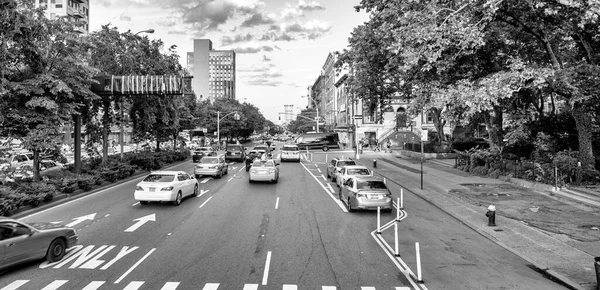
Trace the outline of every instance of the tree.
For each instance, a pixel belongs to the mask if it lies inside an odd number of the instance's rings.
[[[296,117],[296,119],[290,122],[287,127],[290,132],[297,133],[304,133],[315,130],[316,122],[314,121],[316,116],[316,110],[312,108],[307,108],[302,110],[300,114]]]
[[[43,9],[34,9],[30,1],[5,0],[0,3],[0,16],[2,28],[0,32],[0,108],[3,113],[0,116],[0,134],[23,139],[23,147],[32,151],[34,155],[34,179],[39,180],[39,152],[55,148],[63,134],[60,129],[70,121],[71,116],[78,114],[86,115],[96,97],[89,89],[96,71],[85,62],[85,56],[91,47],[89,43],[73,30],[71,23],[61,18],[50,20],[45,17]]]

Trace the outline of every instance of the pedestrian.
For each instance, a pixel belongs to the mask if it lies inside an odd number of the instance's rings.
[[[387,141],[386,148],[387,146],[387,148],[386,152],[391,153],[391,142],[389,138]]]
[[[375,139],[374,143],[375,142],[374,146],[375,144],[374,152],[379,151],[380,153],[380,146],[378,140],[379,139]]]
[[[343,149],[345,149],[348,143],[348,140],[347,136],[345,136],[342,143]]]

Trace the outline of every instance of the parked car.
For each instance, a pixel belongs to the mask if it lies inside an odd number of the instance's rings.
[[[323,151],[327,151],[330,149],[334,149],[339,148],[339,138],[338,133],[307,133],[301,135],[294,140],[296,144],[300,150],[313,149],[322,149]]]
[[[49,262],[53,262],[60,261],[64,256],[67,249],[73,246],[77,243],[79,237],[74,229],[63,225],[38,222],[27,223],[5,217],[0,217],[0,248],[3,249],[0,253],[0,268],[5,268],[19,264],[23,262],[37,260],[45,258]]]
[[[199,186],[198,182],[194,177],[183,171],[154,171],[144,178],[141,182],[137,184],[134,194],[135,200],[139,201],[141,205],[144,205],[151,201],[172,202],[175,207],[179,205],[184,197],[189,196],[197,196],[199,192]]]
[[[286,144],[282,146],[281,155],[281,160],[282,162],[287,161],[293,161],[300,162],[300,154],[299,149],[297,145],[292,145]]]
[[[340,171],[336,174],[336,183],[339,188],[349,177],[354,176],[372,176],[372,172],[368,168],[364,166],[357,165],[355,166],[343,166]]]
[[[357,165],[355,161],[353,160],[341,158],[335,157],[337,158],[334,158],[328,163],[327,168],[327,178],[331,178],[331,179],[334,183],[336,180],[336,174],[340,171],[343,166]]]
[[[227,144],[226,146],[226,150],[225,161],[230,162],[228,161],[244,162],[245,160],[245,149],[242,145],[234,144]]]
[[[379,206],[383,211],[392,212],[393,206],[392,195],[384,182],[380,177],[366,176],[351,176],[342,185],[339,190],[339,197],[341,201],[346,203],[349,212],[353,212],[357,209],[365,210],[372,209],[370,210],[377,209]]]
[[[271,159],[262,160],[256,159],[252,164],[250,170],[249,179],[249,183],[252,183],[256,181],[267,181],[275,183],[278,183],[279,175],[279,163],[278,163]]]
[[[9,158],[9,162],[12,167],[17,167],[23,165],[28,165],[33,166],[33,153],[29,152],[22,152],[14,155]]]
[[[201,176],[206,175],[214,176],[220,179],[224,175],[228,174],[228,164],[223,156],[208,156],[202,157],[196,165],[194,169],[194,174],[196,178],[200,178]]]

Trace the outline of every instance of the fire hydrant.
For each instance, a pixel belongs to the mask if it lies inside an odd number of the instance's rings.
[[[486,217],[488,217],[488,226],[496,226],[495,221],[496,209],[494,205],[490,205],[486,214]]]
[[[373,167],[376,168],[377,168],[377,161],[375,158],[373,161]]]

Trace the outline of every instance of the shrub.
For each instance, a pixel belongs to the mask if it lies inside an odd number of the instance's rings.
[[[79,176],[77,181],[78,187],[78,188],[82,190],[87,191],[91,190],[96,183],[97,177],[93,175],[86,174]]]
[[[484,166],[477,166],[473,167],[473,165],[470,169],[470,172],[474,174],[483,176],[487,175],[488,171],[488,169]]]
[[[488,176],[492,178],[499,178],[501,175],[501,171],[500,169],[496,169],[488,173]]]

